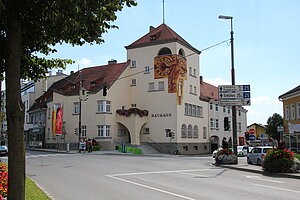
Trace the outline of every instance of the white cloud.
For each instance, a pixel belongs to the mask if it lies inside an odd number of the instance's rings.
[[[259,96],[257,97],[253,97],[251,98],[251,102],[254,104],[268,104],[277,105],[281,105],[281,102],[277,99],[271,99],[270,97],[266,96]]]
[[[81,64],[86,65],[90,65],[91,64],[91,60],[87,58],[83,58],[78,62]]]
[[[219,86],[217,85],[231,85],[231,82],[230,81],[226,81],[221,78],[218,77],[214,79],[208,79],[204,78],[204,82],[206,82],[217,87]]]

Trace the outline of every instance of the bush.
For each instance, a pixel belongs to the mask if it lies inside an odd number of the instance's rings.
[[[263,161],[263,162],[262,166],[264,171],[270,173],[282,173],[291,172],[291,168],[293,167],[294,163],[294,153],[286,149],[282,149],[279,147],[277,148],[275,148],[268,151]]]
[[[101,146],[99,145],[95,145],[97,146],[93,146],[92,151],[100,151],[101,150]]]
[[[216,154],[215,160],[217,165],[222,164],[237,164],[238,162],[237,156],[233,155],[233,153],[231,149],[223,149],[219,150]]]

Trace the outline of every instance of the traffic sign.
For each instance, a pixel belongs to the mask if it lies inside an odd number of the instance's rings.
[[[249,141],[254,141],[256,137],[254,136],[256,135],[249,135]]]
[[[244,106],[251,105],[251,102],[249,98],[245,98],[247,99],[219,99],[219,104],[223,106]]]
[[[250,98],[250,92],[227,92],[225,93],[219,93],[219,98],[224,99],[241,99]]]
[[[251,129],[248,131],[250,132],[248,133],[252,135],[255,134],[255,129]]]
[[[250,85],[222,85],[218,86],[218,88],[219,92],[226,92],[241,91],[250,91]]]

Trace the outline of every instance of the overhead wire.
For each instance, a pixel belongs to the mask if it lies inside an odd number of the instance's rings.
[[[201,50],[199,51],[202,52],[212,48],[220,45],[226,42],[230,41],[230,39],[226,39],[228,40],[225,40],[216,44],[212,45]],[[122,77],[121,77],[115,80],[119,80],[124,79],[129,77],[134,76],[141,73],[145,73],[146,71],[145,70],[141,71]],[[182,56],[186,58],[187,57],[191,56],[195,54],[199,54],[195,52],[190,54],[189,54],[185,56]],[[150,67],[152,68],[149,68],[149,71],[154,69],[154,67]]]

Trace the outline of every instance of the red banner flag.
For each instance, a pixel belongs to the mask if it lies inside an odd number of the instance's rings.
[[[63,110],[62,108],[58,108],[57,110],[56,117],[56,135],[62,135],[62,131],[63,119]]]

